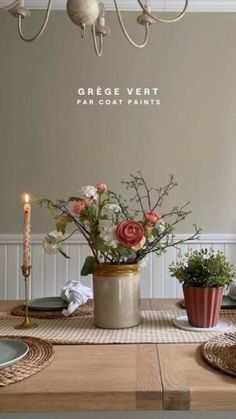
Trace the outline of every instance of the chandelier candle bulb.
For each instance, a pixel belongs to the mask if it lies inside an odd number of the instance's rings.
[[[23,241],[23,266],[27,268],[31,266],[31,254],[30,243],[30,239],[31,223],[30,225],[31,219],[31,206],[29,202],[29,195],[25,193],[25,202],[23,211],[24,213],[24,220]]]
[[[98,24],[102,26],[106,25],[105,24],[105,8],[103,4],[104,3],[99,3],[99,9]]]

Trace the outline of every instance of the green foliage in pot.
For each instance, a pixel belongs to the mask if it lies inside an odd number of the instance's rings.
[[[228,262],[225,256],[222,252],[215,252],[211,249],[201,249],[203,250],[191,252],[179,257],[179,259],[176,264],[172,263],[169,268],[172,277],[174,277],[185,286],[190,287],[203,287],[207,288],[218,287],[223,287],[227,285],[235,275],[235,266]]]

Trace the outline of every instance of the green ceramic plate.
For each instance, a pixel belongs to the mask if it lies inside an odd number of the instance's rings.
[[[44,298],[40,298],[31,300],[29,303],[29,307],[31,310],[44,311],[63,310],[61,309],[67,308],[68,304],[67,302],[60,297],[46,297]]]
[[[223,296],[222,305],[221,304],[221,309],[232,309],[236,308],[236,301],[231,299],[229,296]],[[185,308],[185,304],[184,299],[179,302],[179,303],[182,308]]]
[[[29,348],[27,344],[21,341],[9,339],[0,339],[0,369],[2,369],[12,365],[18,362],[24,358],[27,355]]]

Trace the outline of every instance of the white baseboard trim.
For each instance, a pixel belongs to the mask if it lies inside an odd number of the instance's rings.
[[[42,246],[43,234],[32,234],[31,238],[32,258],[32,265],[30,287],[30,294],[32,298],[56,295],[60,295],[60,290],[68,280],[81,280],[85,286],[92,286],[92,280],[91,275],[87,277],[81,277],[80,272],[85,259],[90,253],[89,248],[84,238],[80,235],[76,235],[70,238],[65,245],[65,250],[71,259],[65,259],[62,255],[58,254],[49,255],[45,253]],[[22,234],[0,234],[0,298],[7,299],[16,299],[24,297],[24,286],[21,273],[22,255],[23,248],[22,243]],[[165,253],[158,257],[154,254],[148,255],[147,264],[142,270],[141,295],[143,298],[182,297],[182,289],[180,285],[177,281],[170,277],[169,266],[173,261],[176,261],[178,254],[178,250],[172,247]],[[189,249],[198,250],[202,248],[212,248],[224,252],[231,262],[236,264],[236,234],[202,234],[199,240],[195,240],[188,242],[184,246],[180,246],[184,252]],[[175,239],[180,240],[190,236],[190,234],[177,234]]]

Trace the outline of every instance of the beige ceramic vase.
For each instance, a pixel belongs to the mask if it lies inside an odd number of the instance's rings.
[[[95,303],[94,314],[94,324],[98,327],[108,329],[117,329],[134,327],[139,324],[141,320],[140,307],[140,269],[138,264],[122,265],[114,265],[102,264],[97,266],[93,275],[94,305]]]

